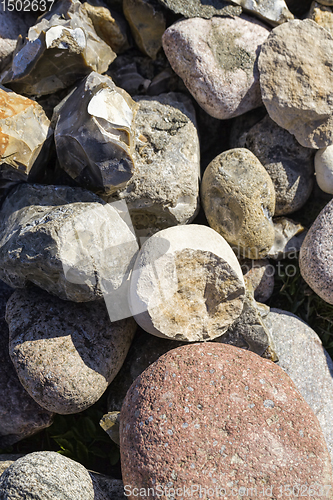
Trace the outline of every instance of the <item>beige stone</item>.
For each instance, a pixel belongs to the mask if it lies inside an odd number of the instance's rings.
[[[333,35],[333,16],[332,7],[328,7],[321,4],[315,1],[314,1],[311,6],[310,12],[309,12],[307,17],[326,29]]]

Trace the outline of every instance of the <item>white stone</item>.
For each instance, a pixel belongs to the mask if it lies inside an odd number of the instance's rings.
[[[333,194],[333,146],[328,146],[328,147],[318,150],[315,156],[315,170],[317,183],[321,190],[329,194]]]

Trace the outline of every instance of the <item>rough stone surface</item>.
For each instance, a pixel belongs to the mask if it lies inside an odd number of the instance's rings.
[[[178,93],[171,93],[153,97],[146,97],[134,98],[140,106],[135,120],[135,125],[137,137],[135,151],[133,155],[135,166],[134,174],[124,190],[117,193],[117,197],[126,201],[133,224],[139,236],[149,236],[159,230],[172,226],[191,222],[197,214],[199,207],[200,154],[198,133],[196,127],[195,111],[190,99],[185,95]]]
[[[333,194],[333,146],[329,146],[318,151],[315,156],[315,165],[316,179],[317,183],[321,190],[326,193]]]
[[[119,438],[120,412],[118,411],[112,411],[114,412],[109,412],[103,416],[99,423],[103,430],[107,433],[111,440],[117,444],[119,446],[120,442]]]
[[[223,119],[228,119],[242,114],[261,105],[261,98],[257,65],[258,53],[261,45],[266,39],[269,34],[268,28],[260,22],[244,15],[234,18],[225,18],[215,17],[209,20],[197,18],[178,21],[167,29],[163,36],[163,47],[167,57],[173,69],[182,79],[186,86],[198,103],[207,113],[216,118]]]
[[[331,98],[333,90],[333,80],[331,74],[331,61],[333,54],[333,38],[331,34],[312,20],[307,19],[303,21],[297,20],[288,22],[274,29],[262,46],[258,62],[260,74],[260,83],[263,101],[271,118],[280,126],[286,129],[295,136],[297,140],[302,146],[310,148],[323,148],[333,143],[333,102]]]
[[[241,313],[244,299],[244,281],[238,261],[227,242],[217,233],[208,227],[197,225],[177,226],[160,231],[147,240],[142,247],[135,263],[131,277],[130,288],[130,305],[133,315],[140,326],[146,331],[154,335],[184,341],[209,340],[222,335]]]
[[[9,353],[21,382],[33,399],[43,407],[60,414],[77,413],[94,404],[103,394],[120,369],[125,359],[137,326],[132,318],[111,323],[104,303],[84,304],[75,304],[55,298],[38,289],[31,290],[16,290],[7,303],[6,318],[9,329]]]
[[[333,226],[333,201],[332,199],[320,213],[311,227],[308,232],[301,247],[300,254],[300,270],[303,278],[314,291],[326,302],[333,304],[333,269],[332,265],[333,253],[332,236]]]
[[[258,488],[251,498],[259,498],[263,487],[273,489],[265,497],[271,499],[279,498],[281,484],[317,484],[332,487],[333,482],[331,461],[322,432],[317,419],[286,373],[278,366],[247,351],[217,343],[206,343],[179,347],[163,356],[146,370],[133,384],[128,392],[121,412],[120,443],[122,470],[124,484],[137,487],[154,488],[158,484],[164,487],[189,488],[193,485],[199,485],[203,488],[226,488],[226,494],[219,496],[225,499],[232,497],[232,487]],[[192,498],[200,498],[199,491]]]
[[[209,2],[202,2],[202,0],[158,0],[160,4],[171,10],[177,14],[181,14],[187,18],[191,18],[196,17],[209,19],[215,16],[239,16],[242,12],[242,7],[231,5],[228,1],[220,0],[212,0]]]
[[[93,472],[89,472],[93,479],[97,482],[100,489],[106,497],[102,496],[103,500],[117,500],[127,498],[124,494],[124,486],[122,480],[112,478],[98,473]]]
[[[291,313],[277,309],[271,309],[270,313],[264,320],[274,342],[276,351],[279,358],[278,364],[290,377],[317,417],[320,424],[333,462],[333,431],[332,422],[333,400],[333,363],[330,357],[323,347],[320,338],[307,324]]]
[[[82,302],[105,298],[126,288],[129,269],[137,254],[138,246],[135,236],[125,220],[123,220],[121,211],[111,205],[107,206],[99,197],[83,189],[64,186],[49,186],[21,184],[13,191],[3,204],[0,214],[0,278],[15,288],[23,288],[30,282],[61,298],[77,302]]]
[[[2,475],[0,479],[0,496],[2,500],[67,500],[71,499],[82,500],[106,500],[107,498],[99,486],[96,480],[81,464],[55,452],[45,451],[31,453],[15,461]]]
[[[272,294],[274,289],[274,267],[270,263],[268,259],[264,259],[254,260],[245,259],[240,262],[242,271],[244,275],[245,280],[250,282],[254,292],[254,296],[255,300],[261,303],[268,301]]]
[[[244,147],[250,150],[258,159],[267,171],[273,182],[276,194],[276,200],[275,215],[285,215],[299,210],[307,201],[312,191],[314,182],[313,150],[311,149],[302,147],[288,131],[280,127],[267,116],[249,130],[247,134],[241,134],[234,147]]]
[[[300,251],[302,245],[307,233],[304,227],[300,224],[291,219],[281,217],[274,219],[274,228],[275,234],[274,243],[268,254],[269,258],[277,260],[288,258],[295,258]]]
[[[333,14],[332,7],[328,7],[321,4],[315,1],[311,5],[310,13],[309,11],[307,18],[311,19],[321,26],[329,31],[333,36]]]
[[[9,334],[7,325],[5,321],[5,314],[6,302],[14,291],[0,280],[0,448],[5,448],[51,425],[53,418],[53,414],[45,410],[34,401],[22,386],[9,355]]]
[[[289,10],[284,0],[256,0],[254,3],[253,0],[231,0],[232,2],[241,6],[247,11],[251,14],[257,15],[264,20],[274,26],[290,20],[295,18]]]
[[[25,455],[19,454],[0,454],[0,477],[4,471],[15,461],[19,458],[20,458]]]
[[[247,149],[240,148],[227,151],[216,157],[208,166],[204,173],[201,188],[201,197],[203,206],[209,225],[226,239],[231,245],[235,247],[239,258],[259,259],[266,256],[274,241],[274,227],[271,219],[275,209],[275,191],[272,181],[267,172],[256,157]]]

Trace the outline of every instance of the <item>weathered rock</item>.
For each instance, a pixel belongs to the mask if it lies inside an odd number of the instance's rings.
[[[244,15],[234,18],[225,18],[215,17],[209,20],[199,18],[182,20],[169,27],[163,35],[163,47],[167,57],[173,69],[182,79],[186,86],[198,103],[207,113],[216,118],[223,119],[228,119],[242,114],[261,105],[261,98],[257,65],[258,52],[261,45],[266,39],[269,34],[268,28],[260,22]]]
[[[0,477],[4,471],[13,463],[19,458],[20,458],[25,455],[19,454],[0,454]]]
[[[204,172],[201,188],[201,197],[203,206],[209,225],[226,239],[232,246],[236,247],[239,258],[259,259],[266,256],[274,241],[274,229],[271,217],[275,210],[275,192],[273,184],[267,172],[256,157],[249,150],[240,148],[222,153],[213,160]]]
[[[254,14],[258,16],[269,23],[274,26],[289,21],[295,17],[293,15],[289,10],[284,0],[274,0],[273,2],[270,0],[258,0],[254,2],[251,0],[230,0],[234,3],[242,6],[244,10],[249,12],[250,14]]]
[[[53,121],[55,128],[55,140],[58,158],[61,166],[78,184],[101,194],[110,194],[118,188],[123,187],[133,174],[134,166],[132,156],[134,145],[134,118],[138,107],[127,93],[115,85],[110,77],[91,72],[70,95],[65,98],[56,108],[54,112]]]
[[[327,485],[328,492],[333,483],[330,457],[317,419],[286,373],[273,363],[247,351],[216,343],[205,343],[180,347],[163,356],[146,370],[133,384],[128,392],[121,412],[120,443],[122,470],[124,484],[139,488],[173,488],[177,491],[197,486],[206,489],[203,498],[242,496],[251,485],[251,498],[259,498],[264,486],[269,498],[279,498],[281,484],[307,484]],[[197,489],[193,498],[200,498]],[[320,498],[319,492],[314,498]]]
[[[239,264],[229,245],[221,236],[211,229],[200,225],[172,227],[158,232],[146,241],[142,247],[135,263],[131,277],[130,290],[130,308],[137,322],[145,331],[160,337],[192,342],[212,339],[222,335],[241,313],[244,299],[244,282]]]
[[[290,219],[281,217],[274,219],[274,228],[275,234],[274,243],[268,254],[268,257],[275,260],[284,259],[288,257],[295,258],[300,251],[302,245],[307,233],[304,227],[300,224]]]
[[[162,46],[162,36],[166,28],[166,22],[164,14],[158,2],[153,0],[123,0],[123,6],[124,14],[129,24],[135,41],[139,49],[146,55],[154,59],[156,58],[158,52]]]
[[[98,37],[87,14],[79,0],[61,0],[53,5],[52,9],[41,17],[36,25],[30,28],[27,39],[20,38],[18,42],[10,69],[3,74],[1,83],[11,88],[15,91],[27,95],[41,95],[50,94],[71,85],[77,80],[84,77],[92,71],[102,73],[106,71],[110,63],[115,59],[116,55],[106,43]]]
[[[331,200],[320,213],[309,230],[303,242],[300,252],[300,270],[303,278],[314,291],[326,302],[333,304],[333,269],[332,265],[333,253],[333,247],[332,242],[333,234],[333,200]]]
[[[145,97],[135,98],[140,107],[136,116],[135,125],[137,137],[135,151],[133,155],[135,166],[134,176],[127,184],[125,189],[117,193],[116,197],[126,201],[132,221],[138,235],[145,237],[153,234],[157,231],[171,226],[189,223],[196,217],[199,207],[200,149],[194,109],[190,99],[185,95],[178,93],[170,93],[155,97]]]
[[[316,1],[313,1],[311,7],[310,11],[307,17],[311,19],[321,26],[329,31],[333,36],[333,14],[332,7],[329,7],[322,5]]]
[[[115,302],[115,308],[124,307],[122,294],[124,289],[126,295],[128,274],[138,251],[138,245],[134,234],[118,205],[107,205],[97,196],[80,188],[73,188],[65,186],[45,186],[34,184],[22,184],[12,191],[4,203],[0,212],[0,278],[15,288],[23,288],[30,282],[63,299],[79,302],[90,301],[103,298]],[[121,319],[131,315],[126,313],[113,319]],[[112,303],[108,303],[109,311],[112,311]]]
[[[105,432],[109,435],[110,439],[118,445],[120,444],[119,437],[120,416],[120,412],[118,411],[115,411],[111,412],[106,413],[108,414],[103,415],[102,419],[100,421],[100,425]]]
[[[254,297],[256,301],[263,303],[267,301],[271,296],[273,292],[274,288],[274,275],[275,271],[274,266],[271,265],[268,259],[251,260],[245,259],[240,262],[242,271],[244,275],[245,280],[251,283],[254,293]]]
[[[322,148],[333,143],[333,103],[331,97],[333,90],[330,62],[333,55],[333,38],[331,34],[312,20],[307,19],[303,21],[297,20],[288,22],[274,29],[261,48],[258,64],[260,75],[260,83],[263,101],[271,118],[280,126],[286,129],[295,136],[297,140],[302,146],[310,148]]]
[[[51,451],[42,451],[28,454],[14,462],[2,475],[0,479],[0,497],[4,500],[21,500],[28,498],[32,500],[65,500],[69,499],[84,500],[105,500],[106,498],[97,481],[81,464],[55,452]]]
[[[315,164],[316,180],[320,189],[326,193],[333,194],[333,146],[329,146],[318,151],[315,156]]]
[[[9,334],[7,325],[5,321],[5,312],[6,302],[14,291],[2,282],[0,282],[0,448],[5,448],[51,425],[53,418],[53,414],[45,410],[35,402],[25,390],[20,382],[16,372],[9,356]]]
[[[97,482],[100,489],[104,495],[102,498],[106,500],[117,500],[127,498],[124,494],[124,486],[122,480],[112,478],[95,472],[89,472],[92,478]]]
[[[333,430],[332,423],[333,399],[333,363],[330,357],[323,347],[320,338],[307,324],[291,313],[277,309],[271,309],[270,313],[264,320],[274,342],[279,359],[278,365],[290,376],[297,388],[314,412],[320,424],[332,459],[333,459]]]
[[[7,303],[6,318],[9,329],[9,353],[22,384],[34,400],[44,408],[60,414],[67,414],[80,412],[95,403],[103,394],[120,369],[125,359],[137,326],[132,318],[111,323],[104,303],[84,304],[75,304],[55,298],[38,289],[32,290],[15,291]]]
[[[227,1],[223,0],[212,0],[209,2],[203,2],[200,0],[158,0],[160,4],[161,4],[175,13],[180,14],[187,18],[191,18],[196,17],[209,19],[215,16],[239,16],[242,12],[242,8],[238,6],[232,5]]]
[[[268,116],[266,116],[246,133],[241,134],[238,142],[235,147],[244,147],[250,150],[258,159],[267,171],[273,182],[276,194],[276,200],[275,215],[283,215],[295,212],[301,208],[307,201],[312,191],[314,182],[313,150],[311,149],[302,147],[288,131],[280,127]]]

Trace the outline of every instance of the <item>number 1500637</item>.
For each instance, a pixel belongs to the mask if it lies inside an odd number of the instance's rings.
[[[40,11],[38,12],[43,12],[51,10],[54,0],[2,0],[1,3],[3,7],[3,11],[15,11],[20,12],[18,11],[28,12],[32,11],[35,12]]]

